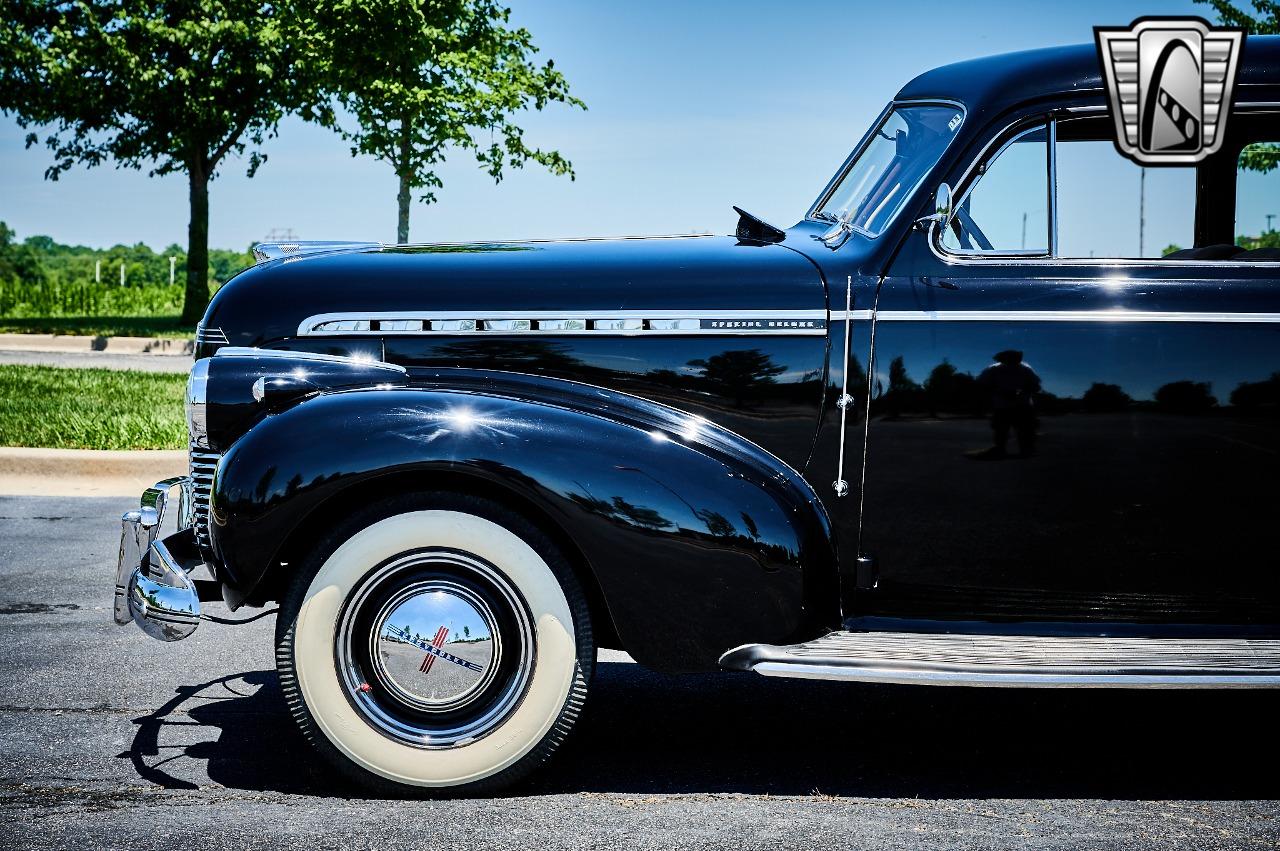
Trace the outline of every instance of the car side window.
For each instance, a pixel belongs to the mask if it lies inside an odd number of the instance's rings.
[[[1063,258],[1160,258],[1194,246],[1196,197],[1196,175],[1194,167],[1144,168],[1121,156],[1110,138],[1091,138],[1099,122],[1061,121],[1056,129],[1057,245],[1055,256]]]
[[[1280,260],[1280,165],[1280,142],[1255,142],[1244,147],[1237,162],[1235,224],[1236,244],[1247,252],[1245,259],[1269,259]]]
[[[943,246],[954,253],[1048,254],[1049,236],[1048,134],[1046,125],[1038,125],[1015,136],[981,167],[981,173],[956,206],[953,218],[942,239]]]

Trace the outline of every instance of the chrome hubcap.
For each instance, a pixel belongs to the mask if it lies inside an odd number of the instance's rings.
[[[373,670],[391,691],[407,703],[426,710],[441,710],[463,705],[489,682],[496,671],[495,661],[500,654],[500,634],[488,605],[477,595],[463,585],[445,579],[416,584],[395,595],[382,607],[371,635]]]
[[[371,725],[387,736],[416,746],[434,748],[457,746],[484,736],[500,724],[522,697],[532,671],[535,647],[532,620],[518,592],[498,569],[470,554],[449,550],[425,550],[402,555],[375,569],[350,598],[339,624],[334,650],[352,704]]]

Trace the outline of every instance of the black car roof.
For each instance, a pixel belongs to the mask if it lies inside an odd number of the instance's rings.
[[[904,86],[896,99],[942,99],[958,101],[971,111],[998,112],[1041,97],[1069,94],[1100,94],[1102,90],[1101,69],[1095,44],[1087,43],[1009,53],[954,63],[925,72]],[[1250,36],[1246,37],[1240,63],[1235,99],[1239,103],[1249,87],[1280,88],[1280,36]]]

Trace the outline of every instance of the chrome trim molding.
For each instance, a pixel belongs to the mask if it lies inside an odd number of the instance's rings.
[[[826,335],[828,315],[825,309],[803,310],[689,310],[511,311],[475,309],[466,311],[384,311],[325,313],[307,317],[298,326],[298,336],[356,335],[399,336],[479,334],[630,336],[635,335],[787,335],[822,336]],[[218,354],[243,353],[260,350],[220,349]]]
[[[270,349],[250,347],[224,347],[216,352],[214,357],[250,357],[294,361],[357,364],[388,369],[407,374],[407,369],[403,366],[369,358],[279,349]]]
[[[984,687],[1073,688],[1153,688],[1176,689],[1201,688],[1280,688],[1280,675],[1178,674],[1157,675],[1123,674],[1059,674],[933,671],[904,668],[858,668],[813,664],[791,664],[767,662],[756,665],[752,670],[764,676],[873,683]]]
[[[229,342],[223,330],[219,327],[206,327],[203,321],[197,324],[195,336],[195,343],[198,345],[225,345]]]
[[[817,199],[811,204],[804,217],[804,221],[823,221],[815,218],[814,214],[827,202],[837,186],[844,178],[851,167],[875,135],[890,112],[899,106],[934,105],[943,105],[957,108],[962,114],[962,123],[968,120],[967,107],[962,102],[945,98],[919,98],[913,99],[892,100],[882,109],[853,150],[842,163],[840,167],[824,187]],[[950,146],[950,141],[945,149],[939,153],[939,157],[922,178],[920,186],[925,185]],[[865,235],[865,231],[857,230]]]
[[[221,454],[200,449],[193,445],[190,450],[189,457],[190,524],[193,528],[195,540],[199,549],[206,559],[212,559],[212,553],[210,535],[210,503],[213,480],[217,466],[221,459]]]
[[[839,410],[839,443],[837,467],[837,476],[832,486],[837,497],[845,497],[849,492],[848,483],[844,476],[844,465],[847,415],[849,404],[852,400],[848,393],[848,381],[852,318],[852,275],[847,277],[846,294],[846,301],[844,313],[844,338],[843,357],[841,369],[842,381],[841,394],[837,403]]]
[[[778,677],[904,684],[1018,687],[1241,688],[1280,687],[1280,640],[1243,638],[1174,638],[1016,635],[840,631],[792,646],[744,645],[725,652],[720,667]]]
[[[1006,266],[1043,266],[1049,263],[1072,266],[1150,266],[1206,269],[1274,267],[1280,266],[1280,261],[1270,260],[1241,261],[1223,260],[1170,260],[1163,258],[1107,258],[1059,257],[1041,252],[1031,255],[1027,252],[1013,251],[953,251],[942,245],[942,231],[934,225],[925,233],[930,249],[936,258],[950,265]],[[965,167],[954,187],[956,206],[963,202],[981,175],[979,171],[984,162],[993,162],[1022,131],[1012,132],[1020,126],[1044,121],[1055,126],[1060,112],[1071,116],[1104,113],[1109,108],[1104,104],[1072,107],[1021,116],[1008,123],[986,143]],[[1280,108],[1280,102],[1236,102],[1232,107],[1237,112],[1264,112]],[[1051,209],[1055,223],[1054,234],[1056,244],[1056,190]],[[1053,155],[1053,183],[1056,183],[1056,150]],[[988,155],[998,144],[1002,147],[988,160]],[[1053,144],[1051,150],[1056,148],[1056,125]]]
[[[196,361],[191,368],[185,390],[184,409],[190,440],[193,446],[208,447],[207,422],[208,374],[210,362],[208,358],[203,358]]]
[[[873,315],[877,321],[1012,321],[1035,322],[1185,322],[1208,323],[1280,323],[1280,313],[1141,311],[1117,309],[1097,310],[1029,311],[1024,310],[944,311],[906,311],[880,310]],[[872,310],[852,311],[853,320],[868,320],[872,318]]]

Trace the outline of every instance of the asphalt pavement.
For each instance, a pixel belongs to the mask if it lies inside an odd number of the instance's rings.
[[[0,498],[0,847],[505,849],[666,848],[1254,848],[1280,845],[1279,692],[1030,691],[850,685],[769,679],[750,674],[658,675],[615,653],[604,656],[578,731],[546,769],[502,798],[447,800],[376,800],[345,784],[312,755],[285,712],[271,661],[272,616],[238,628],[206,623],[187,641],[166,645],[110,621],[117,518],[131,499]]]

